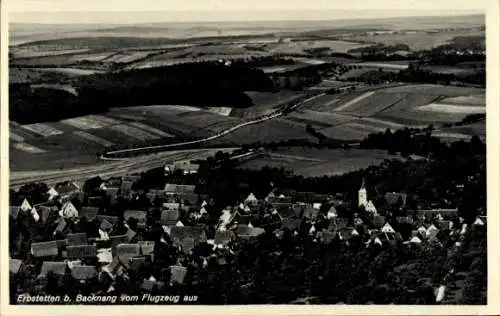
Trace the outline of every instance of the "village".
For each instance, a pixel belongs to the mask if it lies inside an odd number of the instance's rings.
[[[251,191],[238,205],[229,205],[223,210],[213,210],[214,200],[209,195],[196,193],[196,185],[165,183],[163,190],[153,189],[146,192],[132,189],[141,176],[129,175],[92,184],[94,188],[74,182],[66,182],[51,187],[46,194],[47,200],[34,205],[27,196],[21,204],[10,206],[10,254],[11,296],[15,302],[18,295],[66,294],[70,290],[74,296],[151,293],[172,294],[183,293],[182,287],[196,282],[193,271],[223,269],[236,263],[242,242],[250,246],[264,236],[271,237],[278,241],[289,238],[315,244],[339,243],[346,247],[385,249],[393,247],[406,247],[410,249],[441,248],[452,254],[458,250],[469,230],[485,230],[487,216],[479,216],[470,224],[457,214],[457,209],[420,209],[410,210],[406,208],[407,193],[387,192],[384,196],[384,203],[374,203],[367,192],[368,183],[362,180],[355,203],[343,200],[342,195],[333,193],[329,195],[274,188],[264,197],[256,197]],[[196,176],[199,166],[190,162],[177,162],[164,166],[165,173]],[[455,272],[451,267],[441,283],[433,284],[436,304],[443,302],[447,297],[446,281]],[[358,205],[357,209],[350,209],[348,215],[337,213],[337,208],[349,209],[350,205]]]

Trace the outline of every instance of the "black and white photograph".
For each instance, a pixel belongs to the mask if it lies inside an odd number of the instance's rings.
[[[8,224],[8,253],[1,254],[8,267],[8,305],[386,305],[437,306],[460,305],[483,306],[495,303],[495,297],[488,297],[488,234],[489,216],[487,207],[486,102],[487,1],[379,1],[302,1],[238,1],[16,0],[3,7],[8,13],[8,77],[8,157],[2,171],[8,172],[8,202],[2,204]]]

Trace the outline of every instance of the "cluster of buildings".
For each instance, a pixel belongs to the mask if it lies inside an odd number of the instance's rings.
[[[376,205],[369,199],[364,181],[358,193],[358,210],[340,214],[337,209],[349,209],[353,204],[336,196],[274,188],[266,197],[256,197],[252,192],[236,205],[217,210],[213,207],[214,201],[209,195],[196,193],[195,185],[166,183],[163,189],[133,190],[133,184],[140,179],[137,175],[105,180],[91,193],[83,193],[81,186],[71,181],[54,186],[47,193],[47,201],[33,206],[28,197],[19,205],[11,205],[10,210],[11,224],[16,226],[17,235],[10,239],[10,273],[15,276],[24,271],[30,271],[36,286],[28,288],[19,287],[12,290],[24,293],[40,287],[42,293],[48,274],[63,278],[69,276],[81,284],[99,281],[101,293],[113,293],[118,279],[127,280],[130,273],[155,265],[166,256],[175,256],[173,261],[161,261],[162,270],[150,273],[141,280],[141,291],[149,292],[185,282],[189,268],[206,269],[209,265],[222,266],[229,264],[237,252],[239,240],[250,241],[270,230],[280,239],[287,230],[293,236],[309,236],[314,242],[329,243],[335,240],[348,244],[355,239],[369,247],[388,247],[406,245],[420,247],[430,245],[444,247],[459,247],[468,226],[457,214],[457,209],[419,210],[405,210],[407,194],[390,192],[385,194],[383,205]],[[123,209],[112,214],[108,209],[116,208],[119,200],[132,201],[141,198],[146,199],[149,205],[139,209]],[[181,169],[185,175],[196,171],[198,166],[185,163],[165,167],[166,172]],[[385,209],[395,205],[405,211],[403,215],[388,214]],[[486,217],[478,217],[472,225],[481,226],[486,225]],[[204,246],[203,254],[195,253],[196,246]],[[29,237],[21,227],[33,232]],[[30,243],[23,248],[22,242]]]

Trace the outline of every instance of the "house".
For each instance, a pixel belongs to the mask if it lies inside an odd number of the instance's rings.
[[[301,225],[302,221],[301,219],[287,218],[286,218],[282,220],[282,224],[283,228],[286,228],[291,231],[298,230],[300,229],[300,225]]]
[[[47,192],[49,195],[49,199],[52,199],[57,197],[63,201],[67,201],[71,199],[77,195],[81,192],[81,189],[79,185],[72,181],[68,181],[70,182],[66,182],[57,184],[53,187]]]
[[[367,212],[375,215],[377,214],[377,210],[372,201],[370,199],[365,206],[366,213]]]
[[[140,247],[141,251],[141,254],[145,256],[150,256],[153,260],[154,256],[155,241],[139,241],[138,243]]]
[[[166,210],[179,210],[181,205],[179,204],[181,203],[173,202],[166,202],[168,203],[163,203],[162,208]]]
[[[181,227],[173,226],[170,231],[170,238],[175,242],[179,242],[183,239],[188,237],[194,239],[195,244],[202,243],[206,242],[207,238],[206,234],[202,226],[185,226]]]
[[[313,201],[315,194],[314,192],[296,192],[294,197],[294,201],[297,203],[313,203]]]
[[[428,239],[432,239],[436,236],[439,231],[439,229],[433,224],[431,224],[427,229],[425,233],[425,235]]]
[[[389,233],[391,234],[396,233],[392,226],[388,223],[385,223],[385,224],[381,229],[382,232],[385,233]]]
[[[60,216],[66,219],[78,219],[79,215],[79,213],[75,206],[69,201],[62,206],[62,207],[59,213]]]
[[[171,266],[170,269],[171,276],[170,281],[171,284],[175,284],[175,283],[179,284],[183,284],[184,282],[185,277],[187,273],[187,269],[185,267],[181,266]]]
[[[39,277],[46,277],[50,271],[51,272],[55,275],[61,277],[66,274],[67,266],[68,265],[64,262],[52,261],[46,261],[42,263],[42,266],[40,272]]]
[[[285,219],[291,218],[295,218],[296,216],[295,212],[293,211],[292,210],[290,206],[288,206],[278,209],[277,210],[278,216],[280,217],[282,221]]]
[[[85,218],[89,221],[93,221],[97,218],[98,210],[99,210],[97,207],[83,206],[79,214],[80,219]]]
[[[330,231],[335,231],[339,229],[342,229],[348,226],[348,220],[349,219],[336,217],[331,219],[329,224],[328,229]]]
[[[134,257],[139,256],[140,256],[141,248],[140,250],[140,245],[136,243],[122,243],[117,245],[116,250],[116,255],[120,263],[125,265],[128,266],[129,260]]]
[[[146,211],[128,210],[124,212],[124,219],[128,222],[130,222],[131,219],[136,219],[138,222],[138,226],[141,227],[145,227],[147,223],[147,213]]]
[[[259,201],[258,200],[254,194],[252,193],[250,193],[247,198],[246,198],[244,202],[245,202],[245,204],[255,203]]]
[[[79,245],[75,246],[67,246],[66,248],[67,254],[66,252],[66,257],[69,259],[73,259],[92,258],[97,257],[97,249],[95,245]]]
[[[68,247],[69,246],[84,245],[88,244],[88,241],[86,233],[75,233],[73,234],[68,234],[66,237]]]
[[[337,211],[335,207],[333,206],[331,206],[327,213],[327,219],[331,219],[337,217]]]
[[[195,185],[183,185],[167,183],[164,188],[164,190],[165,194],[169,195],[180,194],[194,194],[195,189]]]
[[[162,225],[170,226],[174,226],[177,222],[179,219],[180,215],[179,210],[174,210],[170,209],[172,210],[166,210],[162,211],[160,221]]]
[[[398,216],[397,215],[396,220],[399,224],[413,224],[414,221],[412,217],[410,216]]]
[[[478,216],[472,225],[475,226],[484,226],[485,224],[485,222],[479,217]]]
[[[177,161],[172,164],[166,164],[164,167],[165,174],[169,174],[173,173],[178,170],[182,171],[184,175],[197,173],[199,171],[200,165],[198,164],[194,164],[189,161]]]
[[[9,210],[9,214],[11,218],[15,220],[16,219],[18,218],[18,215],[20,211],[20,207],[16,206],[10,206]]]
[[[35,257],[39,258],[42,257],[46,257],[57,256],[58,254],[58,247],[56,241],[47,241],[49,242],[44,242],[32,243],[31,246],[31,254]]]
[[[108,264],[112,262],[113,260],[112,252],[111,248],[102,248],[97,250],[97,254],[96,255],[98,259],[98,262],[102,264]]]
[[[13,258],[9,259],[9,269],[10,273],[17,274],[20,270],[23,263],[22,260],[16,259],[11,259]]]
[[[214,239],[214,244],[216,245],[225,246],[235,238],[235,235],[233,231],[216,231]]]
[[[418,210],[415,211],[415,215],[420,216],[424,216],[427,218],[433,218],[439,215],[440,216],[444,219],[456,218],[458,215],[458,210],[457,208],[447,209],[443,209],[438,209]]]
[[[375,215],[372,219],[372,224],[375,228],[380,229],[385,225],[386,221],[385,216]]]
[[[31,211],[32,207],[30,203],[26,200],[28,199],[24,199],[20,207],[21,208],[19,209],[25,213],[29,211]]]
[[[91,279],[97,276],[97,270],[95,266],[75,266],[70,270],[71,272],[71,276],[76,280],[82,281]]]

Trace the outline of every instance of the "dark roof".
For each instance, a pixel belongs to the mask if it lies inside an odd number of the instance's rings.
[[[185,201],[192,205],[195,205],[199,203],[199,196],[198,194],[190,193],[186,193],[179,196],[182,201]]]
[[[134,182],[128,181],[122,181],[120,188],[120,189],[123,194],[128,194],[131,190],[133,183]]]
[[[67,241],[67,245],[69,246],[84,245],[88,244],[88,239],[86,233],[77,233],[73,234],[68,234],[66,237]]]
[[[137,219],[139,224],[141,225],[145,225],[147,220],[147,213],[146,211],[128,210],[124,212],[124,219],[129,222],[130,218],[134,218]]]
[[[387,204],[392,205],[399,203],[399,200],[401,203],[401,207],[405,208],[407,198],[407,194],[405,193],[401,193],[389,192],[385,194],[385,199],[387,203]]]
[[[126,175],[122,177],[122,181],[132,182],[136,182],[136,181],[140,180],[141,177],[138,175]]]
[[[289,205],[291,204],[293,199],[292,198],[291,196],[286,197],[282,197],[276,196],[274,197],[272,197],[268,198],[268,203],[275,204],[280,204]]]
[[[166,210],[176,210],[180,209],[180,203],[178,202],[165,202],[164,204],[163,202],[162,208]]]
[[[55,274],[60,276],[64,276],[66,271],[67,265],[65,262],[61,262],[45,261],[42,265],[41,270],[39,275],[41,276],[45,276],[47,275],[49,271],[51,271]]]
[[[113,224],[112,224],[108,221],[105,219],[101,221],[100,228],[101,230],[106,231],[111,230],[109,229],[113,228]]]
[[[398,216],[396,219],[398,223],[403,224],[412,224],[413,222],[413,218],[410,216]]]
[[[134,257],[140,256],[140,248],[139,244],[123,244],[125,243],[117,245],[116,250],[116,255],[121,263],[127,266],[128,266],[129,262],[130,259]]]
[[[183,284],[184,282],[185,277],[187,273],[187,269],[185,267],[179,266],[171,266],[170,269],[171,275],[170,282],[172,283],[176,283]]]
[[[442,230],[446,230],[450,228],[450,223],[452,223],[452,221],[446,220],[441,220],[436,224],[437,228]]]
[[[444,217],[455,217],[458,213],[458,209],[454,208],[456,209],[440,209],[420,210],[416,210],[415,213],[418,216],[433,216],[440,215]]]
[[[246,227],[246,229],[242,228],[242,227],[242,226],[238,226],[236,234],[237,232],[238,237],[246,239],[247,238],[256,237],[266,232],[265,231],[263,228],[257,228],[253,227],[243,226],[244,227]]]
[[[171,228],[170,232],[170,236],[172,240],[177,240],[179,241],[187,237],[193,237],[196,243],[201,243],[206,242],[207,238],[206,234],[202,226],[189,226],[179,227],[175,226]]]
[[[66,247],[67,251],[67,257],[68,259],[89,258],[96,257],[97,255],[97,250],[95,245],[78,245],[76,246],[68,246]]]
[[[149,254],[153,253],[155,245],[155,241],[139,241],[138,243],[140,247],[142,256],[143,255],[149,255]]]
[[[285,227],[292,231],[295,230],[299,230],[302,220],[300,219],[287,218],[282,221],[283,228],[284,227]]]
[[[292,218],[296,217],[296,214],[289,206],[278,210],[278,213],[279,215],[282,220],[290,218]]]
[[[127,234],[123,234],[125,235],[121,235],[109,236],[112,250],[113,256],[116,254],[117,250],[117,246],[120,244],[126,243],[128,238]]]
[[[328,228],[329,231],[335,231],[339,229],[343,229],[343,228],[347,227],[348,221],[349,220],[345,218],[341,218],[335,217],[337,218],[332,218],[330,221]]]
[[[231,240],[235,238],[235,236],[234,232],[230,231],[216,231],[214,241],[215,244],[220,245],[224,245],[228,244]]]
[[[315,193],[313,192],[296,192],[295,197],[294,195],[294,200],[298,202],[312,202],[315,195]]]
[[[323,243],[327,244],[334,240],[336,235],[335,233],[330,231],[325,230],[321,232],[321,239]]]
[[[50,207],[43,205],[39,205],[41,206],[37,206],[37,210],[43,222],[46,222],[50,216],[51,215],[58,212],[58,208],[56,206]]]
[[[85,217],[87,220],[92,221],[96,219],[97,218],[98,210],[100,210],[96,207],[91,207],[87,206],[82,208],[79,214],[80,219]]]
[[[66,183],[58,184],[53,188],[58,192],[58,194],[62,196],[80,190],[80,188],[78,188],[74,182],[70,182]]]
[[[195,185],[187,185],[171,184],[167,183],[165,186],[164,190],[165,192],[183,194],[193,194],[195,190]]]
[[[134,270],[138,270],[139,269],[146,264],[146,257],[142,256],[138,256],[140,257],[134,257],[130,258],[129,263],[130,261],[130,269]]]
[[[15,259],[10,259],[9,262],[9,271],[12,273],[17,274],[19,271],[23,262],[21,261],[23,260]]]
[[[47,242],[31,243],[31,250],[34,257],[45,257],[56,256],[58,253],[58,249],[56,241],[51,241]]]
[[[9,213],[11,217],[14,217],[12,218],[17,219],[18,215],[20,211],[20,207],[16,206],[10,206],[10,213]]]
[[[308,204],[307,204],[303,210],[302,217],[310,219],[316,218],[319,212],[319,210],[318,209],[314,209],[312,205]]]
[[[87,280],[92,278],[96,276],[97,275],[97,271],[95,266],[74,266],[71,270],[71,274],[74,279],[79,280]]]
[[[182,251],[186,253],[190,251],[195,247],[196,243],[195,238],[191,237],[185,237],[180,240],[180,241],[178,240],[174,241],[174,243],[180,245],[182,250]]]
[[[101,220],[105,220],[112,224],[116,224],[114,223],[118,222],[118,217],[116,216],[99,215],[97,215],[97,216],[98,220],[103,221]]]
[[[386,221],[385,218],[385,216],[375,215],[372,220],[372,224],[376,227],[379,228],[383,227]]]
[[[127,238],[127,242],[131,242],[136,236],[138,234],[134,231],[130,229],[128,229],[126,234]]]
[[[230,220],[230,223],[235,223],[237,222],[239,224],[247,224],[251,222],[254,218],[253,215],[250,214],[246,215],[241,214],[239,211],[235,211],[237,212],[234,212]]]
[[[177,223],[178,220],[180,215],[178,210],[163,210],[161,214],[161,220],[160,220],[162,225],[173,226]]]
[[[160,289],[164,287],[164,283],[163,282],[147,280],[148,279],[144,279],[142,284],[141,285],[141,289],[145,290],[145,291],[150,292],[154,289],[153,288],[155,284],[159,290]]]

